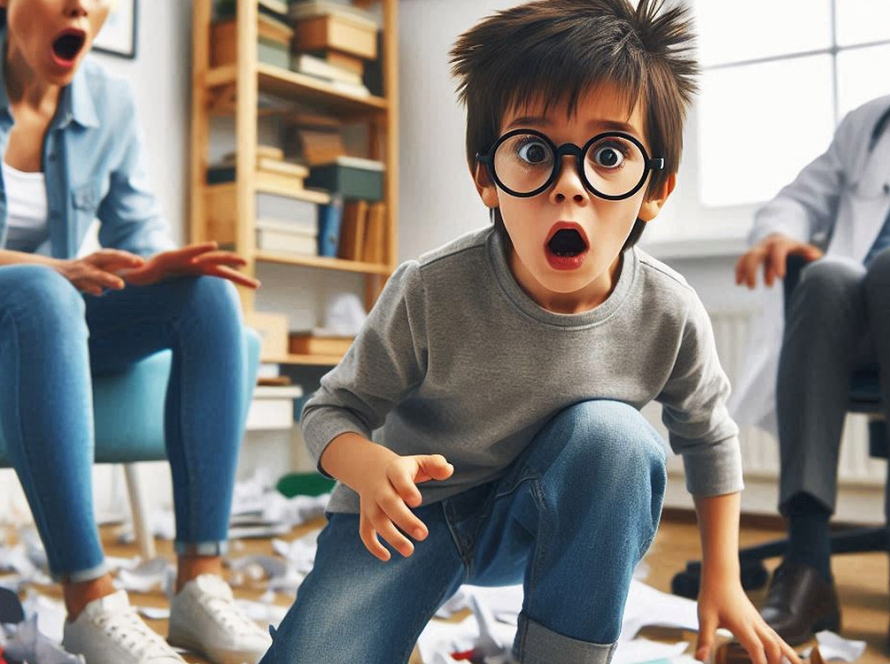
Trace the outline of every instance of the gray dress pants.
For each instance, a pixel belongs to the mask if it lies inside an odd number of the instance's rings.
[[[850,377],[854,368],[878,364],[880,368],[883,393],[890,394],[890,249],[874,258],[868,268],[849,259],[823,258],[805,267],[793,293],[780,357],[777,388],[777,407],[781,460],[779,508],[784,514],[789,499],[801,492],[809,493],[833,513],[836,501],[839,448],[849,395]]]

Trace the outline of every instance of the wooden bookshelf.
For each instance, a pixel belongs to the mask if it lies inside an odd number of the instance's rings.
[[[312,267],[374,275],[389,275],[391,271],[391,266],[387,264],[379,264],[325,257],[294,255],[261,250],[256,250],[255,259],[259,261],[291,265]]]
[[[334,366],[340,362],[343,356],[325,355],[311,355],[289,354],[285,356],[275,357],[266,357],[262,358],[263,362],[282,364],[299,365],[324,366]]]
[[[190,164],[190,233],[192,241],[214,240],[210,221],[213,210],[224,209],[226,219],[235,218],[234,235],[235,251],[247,260],[246,273],[255,276],[257,263],[267,263],[364,274],[364,300],[369,310],[396,266],[398,203],[398,71],[397,54],[398,32],[398,0],[352,0],[355,6],[373,10],[383,18],[379,54],[384,89],[381,96],[353,94],[323,80],[258,60],[259,0],[237,0],[235,24],[235,63],[211,67],[211,30],[215,0],[193,0],[193,68],[192,139]],[[259,136],[258,119],[276,112],[260,107],[260,95],[273,97],[286,113],[290,103],[296,111],[332,116],[343,122],[367,123],[368,157],[385,163],[383,197],[385,208],[385,264],[260,250],[256,245],[256,195],[261,192],[325,203],[331,199],[326,192],[292,189],[265,181],[255,168]],[[211,118],[222,115],[234,117],[235,182],[207,185],[207,171],[212,145]],[[289,364],[334,365],[341,358],[292,354],[272,361]],[[253,311],[256,294],[241,288],[242,303],[246,312]]]

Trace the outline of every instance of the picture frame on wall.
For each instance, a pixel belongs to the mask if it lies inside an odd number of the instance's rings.
[[[120,57],[132,59],[136,58],[137,44],[138,12],[138,0],[117,0],[113,5],[113,10],[109,14],[104,26],[94,40],[93,47],[96,51]]]

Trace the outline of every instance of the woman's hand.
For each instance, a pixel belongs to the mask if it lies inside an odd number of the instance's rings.
[[[416,485],[431,480],[444,480],[452,475],[454,468],[442,455],[399,456],[391,453],[377,457],[380,461],[368,467],[361,482],[355,488],[360,496],[360,536],[367,550],[383,562],[390,560],[391,554],[379,541],[378,535],[406,558],[414,552],[414,545],[405,534],[420,542],[429,535],[426,526],[408,509],[419,507],[422,501],[421,495]]]
[[[722,627],[730,630],[750,656],[752,664],[782,664],[785,657],[794,664],[801,664],[801,660],[790,646],[766,623],[745,594],[737,575],[732,578],[725,576],[709,579],[703,578],[698,600],[699,634],[694,657],[704,663],[711,653],[717,628]]]
[[[52,267],[66,278],[81,292],[98,296],[108,289],[117,290],[124,289],[125,283],[118,273],[126,270],[141,269],[145,263],[145,259],[129,252],[113,249],[102,249],[82,258],[53,261]]]
[[[259,287],[260,282],[239,272],[235,269],[248,264],[243,258],[231,252],[217,250],[216,242],[209,242],[160,253],[146,260],[143,265],[121,270],[117,273],[128,285],[143,286],[154,284],[166,279],[196,276],[211,276],[226,279],[236,284],[255,289]]]
[[[821,258],[824,253],[821,249],[811,244],[801,242],[780,234],[773,234],[768,236],[740,257],[735,267],[736,285],[744,284],[753,289],[757,283],[757,273],[763,265],[764,281],[767,286],[772,286],[776,278],[783,279],[785,275],[787,255],[801,255],[808,262]]]

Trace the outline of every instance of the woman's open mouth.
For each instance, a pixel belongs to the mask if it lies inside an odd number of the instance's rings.
[[[58,35],[52,44],[52,49],[54,58],[58,64],[69,66],[74,62],[83,48],[86,41],[86,34],[83,30],[67,29]]]
[[[554,269],[565,270],[571,270],[580,267],[589,248],[585,235],[576,225],[568,224],[558,224],[546,244],[546,253],[548,262]]]

